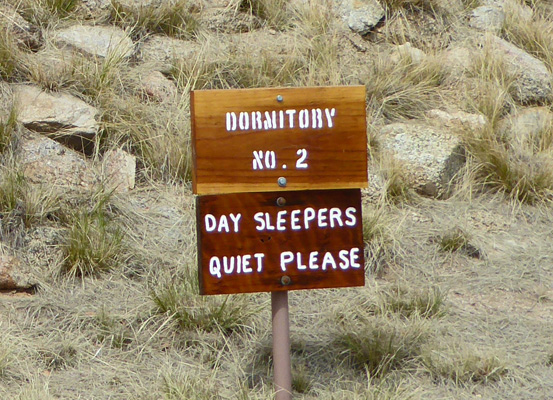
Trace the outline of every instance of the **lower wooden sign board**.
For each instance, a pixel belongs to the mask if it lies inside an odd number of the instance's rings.
[[[198,255],[200,293],[207,295],[345,287],[364,285],[364,250],[362,232],[361,194],[359,189],[249,193],[199,196],[196,200],[197,219]]]

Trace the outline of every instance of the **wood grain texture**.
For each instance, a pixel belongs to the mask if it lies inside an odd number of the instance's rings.
[[[204,294],[223,294],[357,286],[364,286],[364,266],[362,226],[361,194],[359,189],[340,190],[273,192],[197,196],[197,227],[200,292]],[[223,257],[250,255],[252,271],[248,273],[237,273],[236,263],[232,273],[226,273],[221,265],[220,277],[209,267],[214,256],[222,263]],[[345,269],[340,266],[340,251],[349,252],[356,248],[358,268],[352,267],[352,263]],[[235,220],[240,213],[239,223],[235,226],[230,217],[227,230],[223,222],[221,232],[217,227],[210,232],[212,223],[206,223],[206,218],[216,220],[218,227],[223,216],[228,216],[232,213]],[[267,214],[274,229],[257,229],[261,226],[258,213]],[[281,255],[284,251],[294,255],[294,260],[285,264],[286,271],[282,270]],[[253,254],[264,254],[261,271],[254,259]],[[318,215],[313,219],[305,218],[307,208],[314,210]],[[311,252],[318,252],[318,260],[310,266],[309,259]],[[323,260],[327,253],[336,260],[336,266]],[[277,200],[281,196],[287,203],[278,207]],[[298,253],[301,254],[303,268],[298,268]],[[281,282],[285,275],[291,280],[287,286]],[[281,217],[280,226],[284,230],[278,230],[279,212]],[[340,210],[342,227],[338,221],[338,210]],[[297,219],[292,223],[292,212]],[[335,217],[330,221],[330,213]]]
[[[324,189],[362,188],[367,186],[367,148],[365,98],[365,86],[344,87],[283,88],[192,91],[191,96],[191,108],[193,155],[193,191],[197,194],[209,194]],[[273,151],[276,159],[275,168],[254,169],[254,151]],[[275,113],[276,129],[253,129],[254,114],[259,111],[264,121],[266,111]],[[227,131],[227,113],[236,115],[236,131]],[[306,149],[305,169],[296,168],[300,149]],[[277,179],[284,176],[287,180],[287,187],[279,187]],[[248,129],[240,129],[240,113],[244,113],[243,126],[247,121]],[[335,113],[330,127],[326,110],[330,113],[333,108]],[[300,128],[300,112],[307,123],[308,127]],[[279,95],[283,97],[281,103],[276,99]]]

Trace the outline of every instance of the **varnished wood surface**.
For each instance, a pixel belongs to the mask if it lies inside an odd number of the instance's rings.
[[[351,86],[346,87],[285,88],[195,91],[191,93],[191,106],[193,157],[193,191],[197,194],[208,194],[348,188],[361,188],[367,186],[367,148],[365,102],[365,86]],[[227,113],[245,113],[274,111],[298,110],[326,109],[336,111],[332,129],[328,125],[323,112],[324,127],[299,129],[297,119],[294,128],[287,126],[282,129],[265,130],[227,131],[226,118]],[[275,151],[276,169],[253,170],[253,151]],[[308,168],[299,169],[295,167],[299,157],[297,153],[299,149],[306,149]],[[278,186],[278,177],[286,177],[287,187]],[[282,102],[277,101],[277,96],[282,96]]]
[[[364,285],[364,268],[361,207],[361,196],[359,188],[344,190],[302,191],[232,194],[201,196],[197,197],[198,262],[201,294],[222,294],[324,288],[332,288]],[[335,219],[335,227],[322,228],[311,224],[309,229],[291,230],[289,220],[286,230],[258,231],[254,216],[257,212],[268,213],[274,222],[279,211],[288,211],[288,216],[294,209],[304,213],[308,206],[315,210],[336,208],[343,210],[355,207],[356,222],[355,226],[338,226]],[[280,262],[281,251],[301,252],[305,265],[310,252],[317,251],[321,254],[319,264],[323,256],[327,252],[337,255],[340,250],[358,248],[360,268],[343,270],[338,268],[299,271],[295,263],[288,264],[286,272],[281,271]],[[237,274],[214,276],[210,273],[209,264],[211,257],[221,257],[260,253],[265,254],[262,273]],[[230,232],[206,232],[205,216],[210,213],[217,219],[230,213],[241,214],[238,233],[234,231],[231,223]],[[281,280],[284,275],[290,277],[290,285],[283,285]],[[277,206],[277,200],[281,196],[287,203],[283,206]]]

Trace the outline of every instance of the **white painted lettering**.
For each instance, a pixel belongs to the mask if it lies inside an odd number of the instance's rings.
[[[263,217],[263,213],[261,212],[257,212],[259,213],[254,214],[254,220],[259,224],[256,226],[256,230],[261,231],[265,230],[265,223]]]
[[[282,210],[284,211],[279,211],[277,214],[277,221],[276,226],[278,231],[285,231],[286,229],[286,225],[285,227],[286,222],[286,218],[288,211]]]
[[[234,272],[235,264],[235,257],[230,257],[224,256],[223,259],[223,269],[225,274],[231,274]]]
[[[211,275],[216,277],[220,279],[221,277],[221,265],[220,261],[218,257],[215,256],[210,259],[209,266],[209,270]]]
[[[253,169],[256,170],[262,170],[263,168],[263,164],[264,152],[262,151],[253,151],[253,157],[254,155],[253,164]]]
[[[319,252],[318,251],[314,251],[310,253],[309,258],[309,269],[313,270],[317,270],[319,267],[318,263],[317,265],[318,260],[318,256]]]
[[[229,131],[235,131],[237,127],[237,117],[235,112],[227,112],[226,115],[226,130]]]
[[[342,212],[339,208],[335,207],[334,207],[330,209],[329,213],[329,217],[330,227],[333,228],[336,226],[340,226],[341,227],[343,226],[342,217]]]
[[[294,254],[290,251],[285,251],[280,254],[280,266],[282,271],[285,272],[286,272],[286,265],[293,261],[294,259]]]
[[[234,225],[234,231],[235,233],[239,232],[239,222],[241,218],[241,213],[235,214],[232,213],[229,215]]]
[[[306,230],[309,229],[309,223],[315,219],[316,213],[314,209],[310,207],[307,207],[304,211],[304,225]]]
[[[333,119],[335,117],[336,113],[335,107],[329,110],[328,108],[325,108],[325,115],[327,120],[327,124],[329,128],[333,128],[334,124]]]
[[[239,126],[240,130],[248,130],[250,125],[249,116],[247,112],[240,112],[239,117]]]
[[[356,225],[357,224],[357,220],[356,215],[355,215],[357,211],[355,208],[356,207],[348,207],[345,211],[346,217],[349,219],[346,219],[345,224],[348,226],[352,227]]]
[[[218,229],[217,227],[218,232],[224,232],[222,231],[229,233],[230,231],[230,229],[227,217],[224,215],[220,218],[219,222]]]
[[[318,210],[318,216],[317,220],[319,228],[326,228],[328,225],[327,221],[326,223],[327,217],[326,212],[327,214],[328,210],[327,208],[322,208]]]
[[[324,271],[331,268],[328,267],[332,267],[332,269],[336,269],[337,267],[336,263],[334,258],[330,252],[326,252],[323,258],[322,266],[322,270]]]
[[[266,112],[264,113],[265,119],[263,125],[264,130],[267,130],[276,128],[276,126],[273,121],[271,117],[271,113],[268,111],[264,111]]]
[[[360,249],[356,247],[357,248],[352,248],[350,251],[350,264],[352,268],[360,268],[361,266],[359,262],[358,263],[359,257],[359,253]]]
[[[257,111],[255,111],[251,113],[252,125],[252,129],[254,130],[263,129],[262,119],[262,115],[261,112]]]
[[[280,129],[284,129],[284,112],[285,111],[281,110],[279,112],[279,127]]]
[[[297,111],[295,110],[286,110],[286,114],[288,115],[289,121],[289,128],[293,129],[294,127],[294,117]]]
[[[271,220],[269,212],[265,213],[265,222],[266,230],[273,231],[271,230],[275,230],[275,226],[273,225],[271,225]]]
[[[268,169],[274,169],[276,166],[276,155],[274,151],[266,151],[265,154],[265,167]]]
[[[251,255],[245,255],[243,256],[242,257],[242,267],[243,273],[252,273],[253,271],[251,267],[250,266]]]
[[[204,219],[205,223],[205,228],[207,232],[213,232],[216,228],[216,223],[217,225],[216,218],[211,214],[206,214]]]
[[[299,111],[299,127],[302,129],[308,128],[309,126],[309,110],[305,109]]]
[[[307,269],[307,265],[302,264],[302,254],[299,252],[296,253],[297,263],[297,269],[301,271],[305,270]]]
[[[298,224],[300,220],[298,217],[298,216],[301,212],[301,210],[293,210],[291,213],[291,226],[292,230],[299,230],[301,229],[301,225]]]
[[[339,252],[339,256],[340,260],[342,260],[339,264],[340,268],[344,270],[347,270],[349,267],[349,262],[348,251],[346,250],[342,250]]]
[[[299,156],[300,156],[296,163],[296,168],[299,169],[305,169],[309,166],[308,165],[305,161],[307,157],[307,150],[302,148],[303,149],[298,149],[296,154]]]
[[[263,268],[263,260],[265,256],[265,254],[263,253],[257,253],[253,255],[257,262],[257,273],[262,272]]]
[[[323,127],[322,114],[322,110],[317,108],[318,109],[312,109],[312,119],[311,117],[312,123],[312,128],[315,129],[321,128]]]

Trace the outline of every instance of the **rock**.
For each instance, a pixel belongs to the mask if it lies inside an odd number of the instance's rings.
[[[157,35],[153,35],[147,39],[140,47],[138,51],[138,56],[140,60],[151,68],[159,71],[163,73],[170,73],[174,63],[177,60],[195,59],[201,52],[201,47],[196,41],[188,41]]]
[[[27,129],[47,135],[74,149],[90,154],[94,147],[94,140],[98,130],[98,124],[95,118],[98,112],[96,108],[89,105],[77,98],[68,94],[60,93],[48,93],[41,91],[37,86],[13,85],[14,93],[18,107],[18,119]]]
[[[20,47],[26,48],[32,50],[37,50],[41,45],[42,40],[39,28],[32,25],[21,16],[17,12],[14,8],[6,4],[0,4],[0,26],[4,27],[16,41]]]
[[[351,30],[362,35],[369,33],[385,16],[385,11],[379,3],[375,0],[341,0],[337,2],[337,12],[339,16],[347,25]]]
[[[474,28],[484,31],[498,32],[502,29],[505,18],[505,13],[500,7],[492,6],[481,6],[474,9],[471,14],[470,19],[469,25]]]
[[[498,130],[503,137],[511,143],[514,148],[533,148],[539,145],[538,142],[542,132],[549,130],[553,131],[553,113],[546,107],[535,107],[522,110],[500,121],[498,126]]]
[[[20,260],[15,257],[3,254],[0,254],[0,290],[24,290],[33,288],[37,285],[37,281],[32,277],[28,268],[24,268],[21,263]]]
[[[135,185],[136,161],[136,157],[120,149],[107,151],[104,155],[103,166],[103,176],[106,188],[118,192],[126,192],[133,189]]]
[[[541,104],[550,100],[553,96],[553,87],[552,89],[553,76],[549,71],[544,63],[536,58],[510,43],[498,37],[492,35],[489,39],[491,44],[495,50],[502,54],[508,68],[508,72],[516,77],[513,86],[511,94],[516,101],[522,104],[537,103]]]
[[[438,109],[428,110],[426,114],[428,118],[437,121],[442,125],[448,128],[455,128],[453,127],[461,128],[466,127],[473,130],[477,130],[483,128],[487,122],[486,118],[480,114],[472,114],[460,111],[449,113]]]
[[[444,65],[449,71],[453,76],[459,76],[465,73],[471,67],[474,55],[474,52],[470,50],[468,46],[464,45],[455,45],[448,49],[443,56],[444,61]]]
[[[166,101],[175,100],[177,93],[177,89],[173,81],[169,80],[159,71],[152,71],[143,77],[141,83],[143,92],[146,98],[156,101],[162,102]]]
[[[449,184],[451,180],[459,171],[465,163],[465,153],[460,139],[444,130],[439,130],[430,126],[419,124],[394,123],[383,127],[380,132],[380,143],[383,150],[388,152],[406,167],[406,175],[418,192],[424,195],[434,197],[447,197],[449,193]]]
[[[224,33],[238,33],[247,32],[262,26],[262,22],[254,14],[242,12],[237,12],[234,7],[225,7],[223,8],[208,8],[202,11],[202,26],[213,32]]]
[[[125,31],[113,26],[97,26],[75,25],[68,28],[54,32],[52,38],[54,42],[70,46],[93,56],[123,58],[131,56],[134,50],[134,45],[132,41]]]
[[[368,187],[361,190],[363,195],[363,202],[375,204],[380,202],[385,194],[384,192],[386,184],[383,177],[379,174],[373,171],[378,170],[378,166],[374,165],[369,166],[368,177]]]
[[[421,50],[413,46],[408,42],[404,44],[396,46],[390,51],[389,61],[393,63],[398,63],[399,61],[409,59],[413,64],[420,64],[427,55]]]
[[[11,88],[6,82],[0,81],[0,124],[5,123],[8,119],[13,108],[14,103],[13,92]]]
[[[29,183],[47,185],[54,188],[59,188],[65,191],[69,190],[78,191],[91,189],[99,180],[97,175],[94,171],[90,162],[87,161],[84,156],[64,146],[53,140],[30,131],[25,131],[20,140],[19,147],[17,151],[24,174]]]

